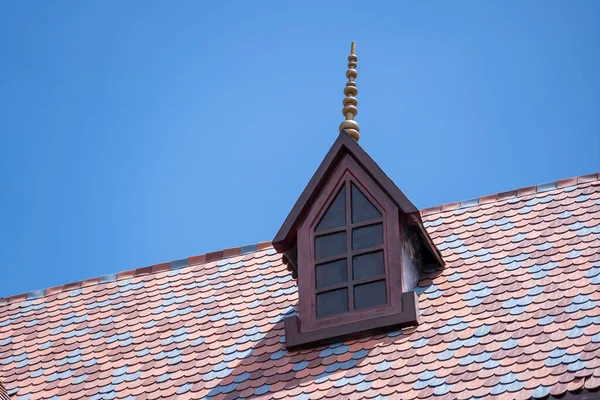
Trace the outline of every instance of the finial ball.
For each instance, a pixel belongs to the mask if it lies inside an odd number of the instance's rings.
[[[347,133],[358,142],[360,137],[359,133],[360,129],[359,124],[354,119],[358,112],[357,106],[358,102],[355,97],[358,93],[355,81],[359,73],[356,71],[358,57],[356,55],[356,43],[352,41],[350,54],[348,57],[348,69],[346,72],[346,76],[348,80],[344,89],[345,97],[343,101],[343,108],[342,113],[345,117],[345,120],[340,124],[339,129],[340,132],[344,131]]]

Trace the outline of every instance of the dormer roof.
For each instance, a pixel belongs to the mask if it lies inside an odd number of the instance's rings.
[[[440,253],[435,247],[423,225],[418,209],[383,171],[379,166],[362,148],[352,137],[342,131],[337,138],[289,213],[272,242],[274,247],[281,252],[286,252],[294,246],[297,229],[338,163],[345,154],[349,154],[372,178],[394,202],[402,212],[412,219],[428,244],[428,248],[435,257],[439,264],[443,266],[443,261]]]

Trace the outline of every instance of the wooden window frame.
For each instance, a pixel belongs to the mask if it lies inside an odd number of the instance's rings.
[[[299,317],[302,322],[301,331],[306,332],[329,328],[402,312],[401,230],[400,226],[399,209],[351,155],[345,154],[336,166],[298,231],[298,259]],[[379,281],[385,279],[387,304],[351,311],[354,307],[353,290],[357,284]],[[316,318],[316,294],[344,287],[348,288],[349,311],[325,317]],[[384,250],[384,274],[379,276],[356,281],[352,280],[352,256],[370,253]],[[316,265],[345,258],[347,259],[347,282],[342,284],[316,290]],[[315,228],[344,183],[346,183],[346,226],[315,232]],[[315,261],[314,253],[315,236],[346,231],[346,254]],[[351,218],[351,181],[382,214],[382,218],[353,224]],[[381,222],[383,226],[383,245],[354,251],[351,246],[352,238],[352,229],[359,227],[373,225]]]
[[[314,271],[316,274],[316,266],[345,259],[347,282],[321,288],[316,288],[316,279],[313,286],[315,299],[315,313],[313,317],[321,320],[325,318],[333,318],[343,313],[335,314],[329,317],[317,317],[316,312],[316,298],[318,294],[340,289],[347,288],[348,292],[348,312],[359,312],[354,309],[354,289],[357,285],[385,280],[386,294],[386,303],[377,307],[387,307],[389,303],[389,289],[387,279],[388,275],[386,265],[387,254],[386,256],[385,235],[383,235],[382,244],[353,251],[353,230],[358,228],[381,224],[385,233],[385,213],[378,207],[378,203],[368,195],[351,173],[345,173],[337,184],[328,200],[313,224],[311,235],[314,253],[316,238],[333,234],[346,232],[346,253],[321,259],[314,259]],[[379,275],[357,280],[353,279],[354,257],[377,252],[383,251],[384,257],[384,273]],[[343,185],[345,192],[345,219],[347,223],[343,226],[316,232],[316,227],[327,211]],[[352,223],[352,199],[351,194],[353,183],[383,216],[378,218],[357,223]],[[370,307],[369,311],[376,307]]]
[[[284,319],[286,348],[292,350],[310,346],[316,346],[388,331],[392,329],[418,325],[419,321],[418,299],[414,291],[402,292],[401,247],[402,249],[401,225],[405,219],[414,223],[423,240],[426,249],[440,266],[445,264],[422,222],[419,211],[367,153],[346,132],[342,130],[292,208],[272,241],[274,248],[284,255],[293,276],[297,278],[299,302],[297,307],[298,313]],[[310,259],[312,246],[309,235],[308,221],[314,222],[317,213],[329,202],[327,198],[331,196],[331,188],[346,169],[352,173],[361,187],[373,198],[396,207],[384,207],[386,219],[391,218],[385,228],[387,252],[387,266],[390,272],[389,289],[389,307],[378,312],[381,316],[374,315],[369,308],[363,314],[366,319],[345,323],[340,313],[327,324],[322,324],[314,318],[310,318],[310,300],[313,296],[314,281],[307,270],[314,268],[314,260]],[[337,178],[332,178],[332,174],[336,174]],[[307,218],[309,212],[313,218]],[[339,166],[343,159],[344,165]],[[302,264],[298,261],[302,257]],[[323,189],[327,186],[329,191]]]

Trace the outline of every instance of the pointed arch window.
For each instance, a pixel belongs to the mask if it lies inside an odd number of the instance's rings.
[[[343,181],[334,198],[329,205],[314,230],[315,288],[316,318],[325,318],[338,314],[360,310],[387,304],[387,292],[385,262],[385,253],[383,243],[383,214],[351,179],[347,178]]]
[[[418,298],[413,290],[423,264],[443,265],[443,260],[424,227],[417,209],[354,140],[346,132],[342,132],[298,199],[273,241],[273,246],[283,255],[283,259],[297,281],[298,293],[297,314],[285,318],[286,348],[291,349],[325,344],[406,326],[418,325]]]
[[[358,165],[353,157],[347,155],[342,157],[315,201],[298,231],[297,247],[299,301],[299,318],[302,322],[301,332],[321,331],[325,329],[337,329],[344,324],[361,323],[368,319],[394,314],[401,310],[402,279],[401,275],[400,239],[399,210],[368,173]]]

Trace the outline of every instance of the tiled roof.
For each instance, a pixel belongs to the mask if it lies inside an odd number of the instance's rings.
[[[10,400],[7,393],[3,383],[2,379],[0,379],[0,400]]]
[[[424,271],[418,288],[421,319],[418,327],[296,352],[285,351],[282,318],[293,313],[297,299],[296,286],[279,255],[270,247],[228,257],[181,268],[183,262],[133,272],[30,296],[15,296],[0,306],[0,373],[12,399],[42,399],[75,398],[95,399],[214,398],[314,399],[323,398],[434,398],[457,399],[498,397],[525,398],[600,390],[600,182],[597,175],[514,192],[509,195],[493,196],[422,211],[425,225],[447,264],[443,269]]]

